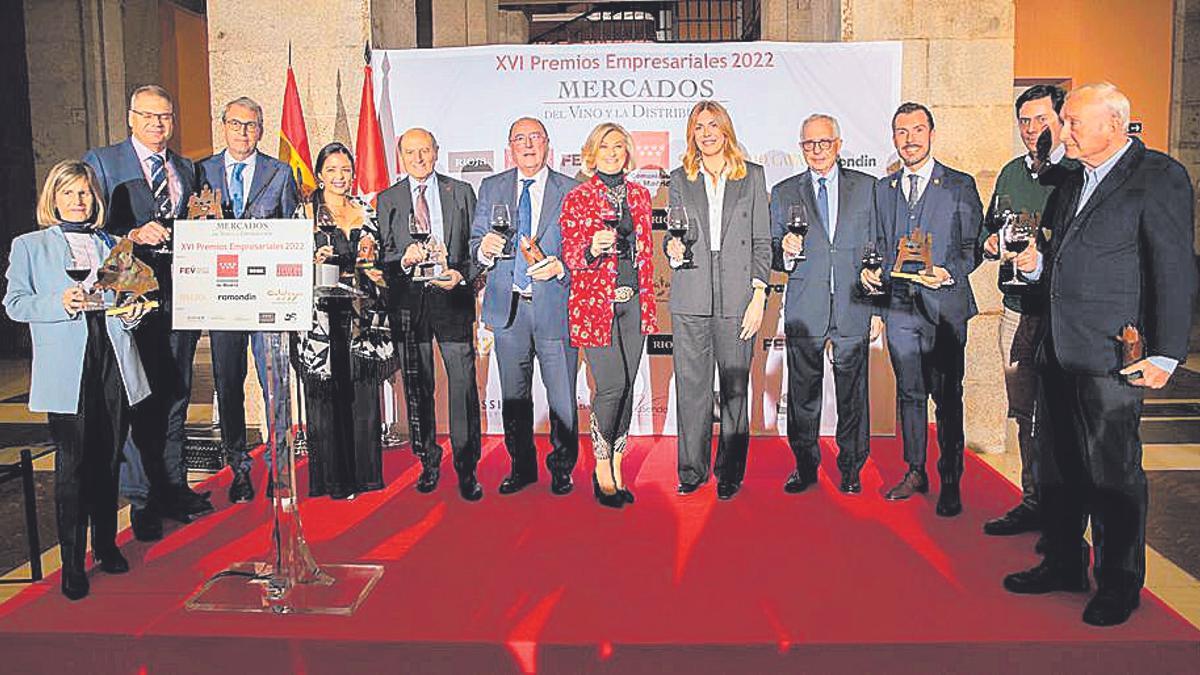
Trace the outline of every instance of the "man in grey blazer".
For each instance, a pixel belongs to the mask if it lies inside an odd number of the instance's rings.
[[[482,319],[494,333],[501,381],[505,444],[512,461],[511,471],[498,488],[501,494],[512,494],[539,480],[533,432],[533,359],[537,357],[549,407],[552,451],[546,458],[553,494],[565,495],[574,487],[570,476],[578,457],[578,433],[576,391],[579,352],[569,342],[567,304],[571,277],[560,260],[562,239],[559,221],[563,198],[578,183],[546,166],[549,137],[543,124],[535,118],[520,118],[511,125],[508,140],[515,167],[488,177],[482,182],[471,233],[471,257],[489,271],[482,306]],[[502,257],[502,249],[515,250],[512,242],[520,232],[526,232],[552,260],[534,272],[529,272],[519,252],[512,258]],[[507,204],[514,230],[507,237],[491,230],[493,206]]]
[[[433,135],[425,129],[413,128],[400,135],[399,152],[407,177],[378,195],[378,213],[382,261],[386,270],[392,313],[391,320],[407,391],[409,427],[413,450],[422,461],[423,469],[417,484],[418,491],[428,493],[437,487],[443,450],[435,441],[436,427],[432,340],[436,337],[447,376],[451,444],[461,496],[468,501],[477,501],[484,494],[474,472],[480,456],[481,428],[474,348],[475,299],[472,283],[478,271],[469,250],[471,219],[475,211],[475,194],[470,184],[434,172],[439,148]],[[446,268],[440,276],[424,282],[413,278],[417,264],[444,251]],[[431,236],[425,247],[416,242],[410,233],[410,218],[428,227]]]
[[[809,170],[778,183],[771,192],[773,267],[788,274],[784,311],[788,369],[788,441],[796,460],[796,470],[786,479],[785,492],[799,494],[815,483],[820,459],[819,438],[826,345],[832,346],[838,422],[836,436],[839,450],[837,462],[841,475],[840,491],[850,494],[862,492],[859,473],[869,453],[869,396],[868,373],[869,342],[881,332],[882,323],[872,299],[860,291],[859,276],[863,251],[875,239],[874,177],[837,165],[842,142],[838,121],[829,115],[813,114],[802,123],[800,146]],[[806,236],[788,231],[793,209],[804,215],[809,228]]]
[[[863,284],[876,289],[884,278],[892,281],[885,314],[888,346],[896,380],[905,460],[909,467],[903,479],[885,495],[890,500],[902,500],[929,490],[925,468],[928,425],[928,399],[931,395],[936,405],[937,437],[940,452],[938,467],[941,487],[935,513],[944,517],[958,516],[962,509],[959,485],[963,469],[963,395],[964,357],[968,320],[978,312],[968,275],[978,266],[975,248],[982,222],[982,204],[972,176],[948,167],[933,159],[932,147],[935,137],[933,114],[923,105],[904,102],[893,116],[893,141],[904,167],[877,182],[875,197],[876,215],[879,225],[879,248],[884,258],[882,274],[862,271]],[[931,275],[918,274],[916,281],[890,277],[901,238],[915,233],[917,227],[932,237]],[[921,266],[909,264],[902,271],[913,272]]]
[[[82,159],[94,169],[101,184],[109,214],[107,230],[114,235],[129,237],[138,247],[137,254],[152,265],[160,284],[161,309],[146,316],[134,334],[151,385],[152,395],[133,410],[131,417],[131,443],[123,449],[126,462],[121,471],[121,493],[131,502],[133,531],[138,540],[161,539],[161,514],[186,522],[194,515],[212,510],[206,494],[193,493],[187,483],[183,452],[184,430],[192,380],[192,364],[199,331],[172,331],[170,315],[170,257],[148,252],[171,236],[161,221],[185,215],[187,200],[194,190],[195,171],[192,163],[166,147],[176,123],[171,95],[159,85],[144,85],[132,92],[128,117],[131,136],[120,143],[88,151]]]
[[[226,104],[221,116],[226,149],[198,163],[197,186],[208,185],[222,194],[224,217],[256,219],[291,218],[296,210],[298,196],[294,178],[285,164],[260,152],[257,146],[263,132],[262,107],[250,98],[240,97]],[[229,489],[230,503],[242,503],[252,500],[255,493],[250,478],[251,460],[246,444],[244,383],[247,374],[246,347],[250,344],[266,407],[267,381],[266,349],[262,332],[228,331],[209,331],[213,369],[222,438],[227,461],[233,472],[233,480]],[[275,425],[282,435],[290,423],[280,418]],[[288,367],[282,361],[276,367]],[[287,414],[285,407],[277,412]]]

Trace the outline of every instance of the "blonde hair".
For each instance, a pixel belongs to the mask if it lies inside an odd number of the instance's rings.
[[[92,193],[93,199],[93,209],[90,215],[91,221],[97,228],[103,227],[105,222],[105,208],[103,196],[95,173],[88,164],[77,160],[64,160],[55,165],[50,171],[38,199],[36,213],[37,223],[43,228],[59,224],[62,220],[56,208],[56,194],[62,189],[78,180],[86,181]]]
[[[689,180],[695,181],[700,171],[702,159],[695,137],[695,128],[698,116],[704,112],[709,112],[715,116],[719,127],[725,136],[725,147],[723,152],[729,172],[729,180],[740,180],[747,175],[746,158],[738,143],[731,118],[724,106],[714,100],[702,100],[695,104],[688,117],[686,130],[687,148],[682,163]]]
[[[596,168],[596,157],[599,151],[599,147],[604,138],[611,132],[616,132],[621,135],[626,146],[626,159],[622,171],[629,171],[635,168],[634,153],[634,141],[632,135],[622,126],[613,122],[605,122],[595,127],[585,141],[581,150],[583,165],[583,173],[589,176],[594,175]]]

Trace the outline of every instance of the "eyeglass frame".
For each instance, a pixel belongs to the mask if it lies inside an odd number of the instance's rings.
[[[822,152],[827,151],[832,148],[835,143],[841,139],[835,138],[830,139],[820,139],[806,140],[801,142],[800,145],[803,150],[807,152],[811,152],[819,148]]]
[[[244,131],[251,136],[262,129],[261,124],[256,120],[248,121],[244,122],[240,120],[232,119],[227,119],[222,123],[230,128],[233,132],[238,133]]]
[[[161,123],[174,120],[175,114],[173,111],[166,113],[155,113],[143,111],[131,108],[129,111],[137,115],[142,119],[148,121],[153,119]]]
[[[515,145],[524,145],[527,141],[531,144],[536,144],[540,142],[548,140],[548,136],[544,133],[535,131],[527,134],[517,134],[509,139],[509,143]]]

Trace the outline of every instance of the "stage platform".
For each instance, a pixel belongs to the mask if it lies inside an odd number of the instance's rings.
[[[839,672],[939,673],[1190,672],[1200,661],[1200,633],[1148,592],[1128,625],[1104,629],[1088,627],[1079,619],[1088,595],[1013,596],[1001,588],[1003,574],[1035,564],[1034,537],[985,538],[980,525],[1015,502],[1015,488],[975,457],[967,457],[963,515],[947,520],[934,515],[935,493],[903,503],[884,502],[880,492],[901,478],[903,467],[895,439],[875,439],[859,496],[840,494],[831,439],[821,439],[825,455],[819,484],[800,496],[782,493],[792,460],[784,439],[755,438],[743,491],[729,502],[718,502],[713,481],[689,497],[675,496],[675,438],[634,438],[626,464],[638,502],[619,511],[602,508],[591,498],[589,446],[584,441],[572,495],[551,496],[548,477],[515,496],[500,496],[496,490],[509,465],[500,437],[485,437],[479,473],[486,497],[474,504],[458,496],[448,452],[439,490],[427,496],[414,490],[420,466],[406,449],[385,452],[387,489],[346,502],[304,498],[301,508],[307,539],[321,562],[379,562],[387,571],[355,616],[284,616],[188,612],[182,604],[208,577],[232,562],[266,557],[269,509],[261,494],[263,468],[258,461],[255,502],[231,507],[225,501],[228,471],[210,481],[218,511],[149,545],[122,539],[133,570],[123,577],[91,572],[92,596],[74,604],[59,595],[57,573],[0,607],[0,671],[8,673],[403,673],[564,672],[662,673]]]

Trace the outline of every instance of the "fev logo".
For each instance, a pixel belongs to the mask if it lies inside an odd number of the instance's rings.
[[[238,254],[223,254],[217,256],[217,278],[237,277],[239,272]]]

